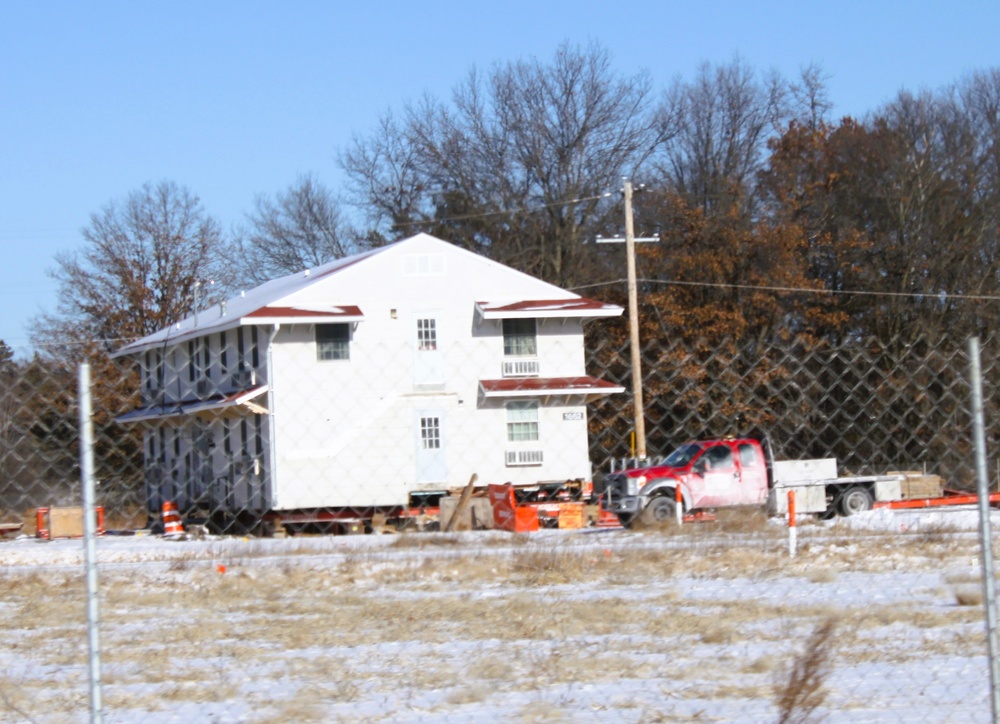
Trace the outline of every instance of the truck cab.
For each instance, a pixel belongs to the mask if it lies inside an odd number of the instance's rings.
[[[624,525],[629,526],[639,515],[645,523],[660,523],[674,518],[678,498],[686,512],[698,509],[737,506],[762,506],[768,501],[768,462],[761,444],[754,439],[722,439],[703,441],[691,441],[682,445],[660,464],[615,472],[605,477],[604,504],[607,510],[616,514]]]

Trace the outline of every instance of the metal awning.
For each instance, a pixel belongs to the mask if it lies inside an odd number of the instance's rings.
[[[484,319],[553,318],[584,318],[621,316],[623,307],[581,297],[568,299],[546,300],[527,300],[496,302],[476,301],[476,312]]]
[[[316,305],[314,306],[265,306],[245,315],[240,320],[241,324],[309,324],[332,323],[357,323],[364,320],[364,315],[357,305]]]
[[[268,392],[268,385],[260,385],[249,389],[224,395],[217,395],[207,399],[186,400],[158,405],[151,405],[136,409],[115,419],[120,424],[128,424],[146,421],[156,421],[176,417],[195,415],[214,417],[230,414],[237,416],[251,414],[268,414],[269,410],[255,400]]]
[[[542,378],[509,378],[490,380],[480,380],[480,391],[484,398],[513,398],[559,396],[584,396],[586,403],[608,395],[623,392],[625,388],[590,376],[578,376],[576,377]]]

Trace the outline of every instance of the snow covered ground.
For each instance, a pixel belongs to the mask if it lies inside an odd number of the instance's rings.
[[[872,512],[844,521],[801,524],[797,557],[790,559],[784,529],[776,520],[753,529],[719,523],[688,526],[680,532],[545,531],[527,536],[487,533],[169,541],[155,536],[108,536],[98,541],[104,710],[106,721],[284,722],[289,721],[776,721],[793,664],[806,662],[810,636],[828,620],[834,623],[828,652],[818,663],[823,697],[815,712],[832,722],[990,721],[989,685],[975,509],[954,511]],[[0,653],[0,721],[86,721],[88,704],[83,545],[79,540],[40,541],[26,538],[0,542],[0,625],[6,645]]]

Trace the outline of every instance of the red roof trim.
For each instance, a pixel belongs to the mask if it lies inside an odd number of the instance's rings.
[[[501,395],[507,393],[567,393],[565,394],[596,392],[608,394],[623,391],[622,387],[613,384],[590,376],[578,376],[576,377],[546,378],[509,378],[494,380],[480,380],[480,384],[485,394]]]
[[[496,304],[488,302],[476,302],[485,311],[493,313],[500,312],[552,311],[592,311],[613,309],[616,305],[606,304],[597,300],[582,297],[573,299],[545,300],[525,300],[504,304]]]
[[[356,317],[363,316],[359,306],[339,306],[323,311],[312,309],[303,309],[292,307],[265,306],[245,315],[246,318],[291,318],[300,317],[304,318],[311,317]]]

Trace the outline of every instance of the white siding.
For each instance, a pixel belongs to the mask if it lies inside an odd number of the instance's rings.
[[[475,316],[475,302],[486,299],[557,298],[574,296],[476,256],[460,253],[446,255],[443,266],[448,278],[405,274],[403,254],[383,254],[337,274],[329,289],[320,284],[299,293],[288,304],[357,304],[365,315],[352,334],[349,361],[317,362],[312,325],[283,326],[275,339],[273,386],[277,457],[276,508],[352,505],[388,505],[405,503],[409,491],[419,488],[441,489],[439,484],[418,485],[414,422],[418,410],[440,409],[446,412],[445,440],[448,487],[461,487],[476,472],[480,481],[528,484],[543,480],[590,478],[586,420],[563,420],[563,412],[584,412],[585,408],[539,398],[541,439],[533,446],[545,450],[542,466],[511,467],[506,464],[506,414],[502,401],[478,399],[478,380],[501,378],[503,354],[502,324],[497,320],[484,321]],[[542,377],[572,376],[585,374],[581,321],[548,319],[538,321],[538,348]],[[438,347],[446,373],[441,387],[429,391],[414,383],[415,318],[431,310],[437,320]]]

